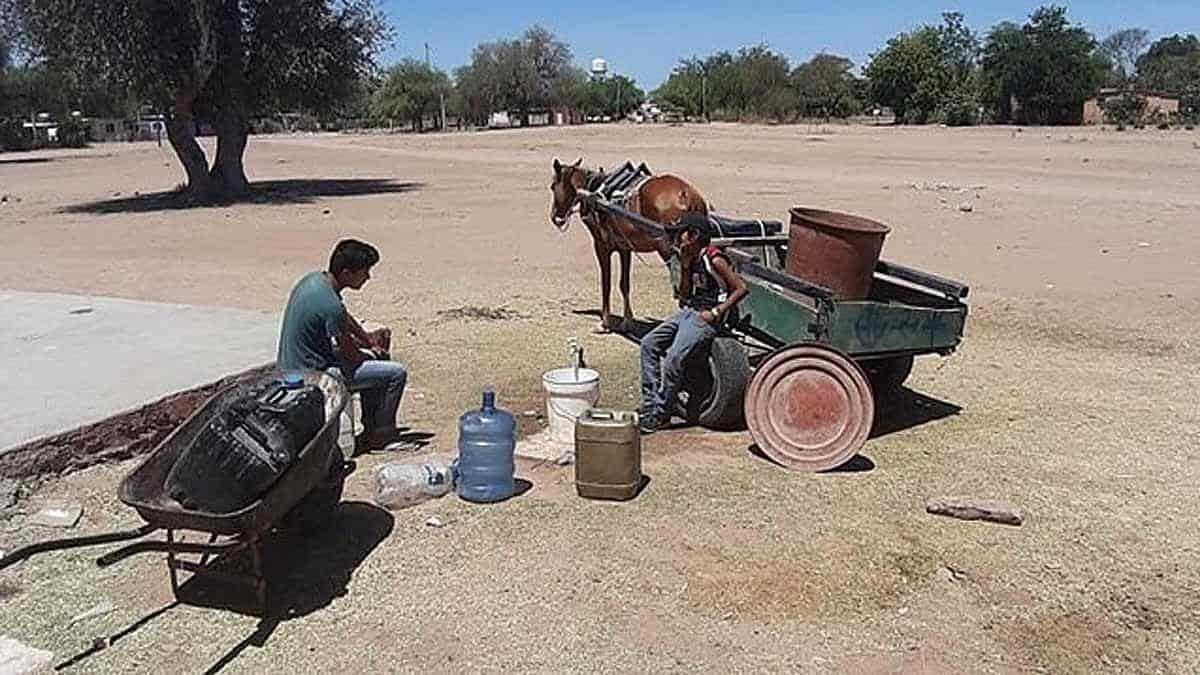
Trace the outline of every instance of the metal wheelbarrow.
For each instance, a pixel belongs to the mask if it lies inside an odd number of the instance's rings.
[[[99,557],[96,562],[101,567],[112,565],[133,555],[146,552],[165,552],[173,593],[179,597],[179,570],[252,587],[265,615],[268,605],[262,562],[262,538],[277,528],[302,529],[319,528],[339,504],[345,479],[354,469],[353,462],[346,462],[338,444],[341,414],[349,397],[342,381],[323,372],[304,372],[305,383],[319,385],[326,396],[325,423],[315,437],[303,448],[295,461],[263,495],[244,508],[226,514],[187,509],[166,494],[165,479],[182,451],[190,446],[214,412],[255,383],[231,385],[215,394],[173,431],[119,484],[118,499],[137,511],[146,524],[136,529],[39,542],[16,550],[0,559],[0,571],[37,553],[127,541],[133,542]],[[251,551],[252,574],[246,575],[211,569],[210,558],[245,549]],[[209,535],[207,543],[183,541],[177,534],[188,530]],[[148,538],[160,530],[165,531],[165,538]],[[200,555],[199,561],[180,558],[184,555]]]

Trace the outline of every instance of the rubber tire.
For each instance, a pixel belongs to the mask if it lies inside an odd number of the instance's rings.
[[[683,407],[684,416],[689,422],[709,429],[725,431],[745,429],[744,402],[745,391],[752,376],[752,369],[745,349],[735,337],[717,337],[712,342],[706,358],[693,356],[686,368],[684,387],[688,395]]]
[[[885,398],[894,394],[900,389],[911,373],[914,363],[914,357],[909,355],[859,362],[866,375],[876,399]]]

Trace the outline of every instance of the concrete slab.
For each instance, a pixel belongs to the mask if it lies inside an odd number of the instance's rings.
[[[5,308],[4,322],[0,322],[0,375],[6,383],[0,394],[0,452],[36,439],[75,428],[142,405],[172,393],[210,383],[221,377],[274,360],[280,315],[265,312],[135,301],[125,299],[0,290],[0,305]]]
[[[550,461],[561,465],[574,464],[575,447],[573,443],[563,443],[554,439],[551,435],[550,430],[546,429],[541,432],[526,437],[517,442],[514,454],[518,457],[533,460]]]

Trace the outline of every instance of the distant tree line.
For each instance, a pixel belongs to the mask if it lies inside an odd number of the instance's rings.
[[[1135,28],[1120,30],[1102,40],[1069,21],[1065,7],[1049,6],[1035,10],[1022,26],[1008,21],[996,25],[981,39],[966,26],[962,14],[946,13],[940,25],[927,25],[891,38],[883,49],[872,56],[864,71],[873,104],[891,107],[899,123],[939,122],[954,125],[983,123],[1079,124],[1084,102],[1106,86],[1125,93],[1109,100],[1134,121],[1139,92],[1166,92],[1180,97],[1179,122],[1193,123],[1200,111],[1200,45],[1195,36],[1171,36],[1149,45],[1147,30]]]
[[[940,24],[924,25],[892,37],[880,50],[870,56],[859,77],[848,58],[824,53],[793,67],[785,56],[764,45],[681,60],[665,83],[653,93],[654,98],[695,119],[794,121],[801,118],[844,118],[881,108],[891,109],[896,123],[966,125],[984,123],[1079,124],[1084,102],[1106,85],[1129,93],[1112,98],[1110,117],[1118,106],[1135,111],[1142,91],[1166,92],[1181,97],[1179,121],[1194,122],[1200,114],[1200,43],[1194,35],[1166,37],[1150,45],[1145,29],[1123,29],[1099,41],[1085,29],[1070,22],[1065,8],[1049,5],[1034,11],[1023,25],[1002,21],[981,37],[969,28],[962,13],[945,13]]]
[[[419,61],[406,60],[388,69],[378,83],[371,83],[367,119],[378,125],[383,120],[401,120],[419,131],[430,121],[436,127],[442,111],[469,125],[486,126],[496,112],[514,113],[519,124],[528,126],[534,113],[571,112],[587,117],[622,118],[645,102],[645,94],[632,79],[620,74],[595,79],[573,64],[573,53],[570,47],[545,28],[535,24],[517,37],[476,45],[468,63],[454,70],[453,76]]]
[[[518,124],[529,125],[535,115],[562,113],[574,118],[623,119],[648,99],[646,93],[625,74],[595,77],[575,65],[571,47],[538,24],[517,35],[477,45],[467,63],[449,72],[411,58],[381,69],[375,59],[393,31],[370,0],[165,0],[151,4],[129,0],[0,0],[0,147],[23,142],[22,122],[45,111],[68,126],[73,110],[88,116],[130,118],[147,105],[167,114],[169,137],[187,171],[193,192],[235,196],[247,189],[241,158],[249,132],[282,129],[337,129],[346,126],[401,126],[419,131],[438,128],[451,119],[459,126],[486,126],[495,113],[509,113]],[[803,119],[831,119],[889,110],[896,123],[966,125],[984,123],[1079,124],[1083,102],[1106,86],[1118,90],[1103,103],[1109,120],[1130,124],[1147,122],[1145,92],[1164,92],[1181,98],[1177,122],[1195,123],[1200,115],[1200,38],[1175,34],[1152,43],[1146,30],[1127,27],[1100,40],[1068,18],[1066,8],[1048,5],[1033,12],[1024,23],[1001,22],[982,35],[973,32],[961,13],[945,13],[940,23],[919,26],[890,38],[860,69],[846,57],[823,52],[795,65],[783,54],[763,44],[681,60],[651,97],[663,108],[693,119],[792,122]],[[207,122],[221,141],[211,165],[192,135],[198,122]]]

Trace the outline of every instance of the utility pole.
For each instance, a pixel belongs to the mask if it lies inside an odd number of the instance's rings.
[[[705,67],[702,71],[702,116],[707,124],[708,118],[706,104],[706,92],[707,74],[707,70]]]
[[[439,89],[439,99],[440,113],[438,129],[444,131],[446,127],[445,96],[445,92]],[[426,67],[432,71],[429,42],[424,42],[425,54]]]

